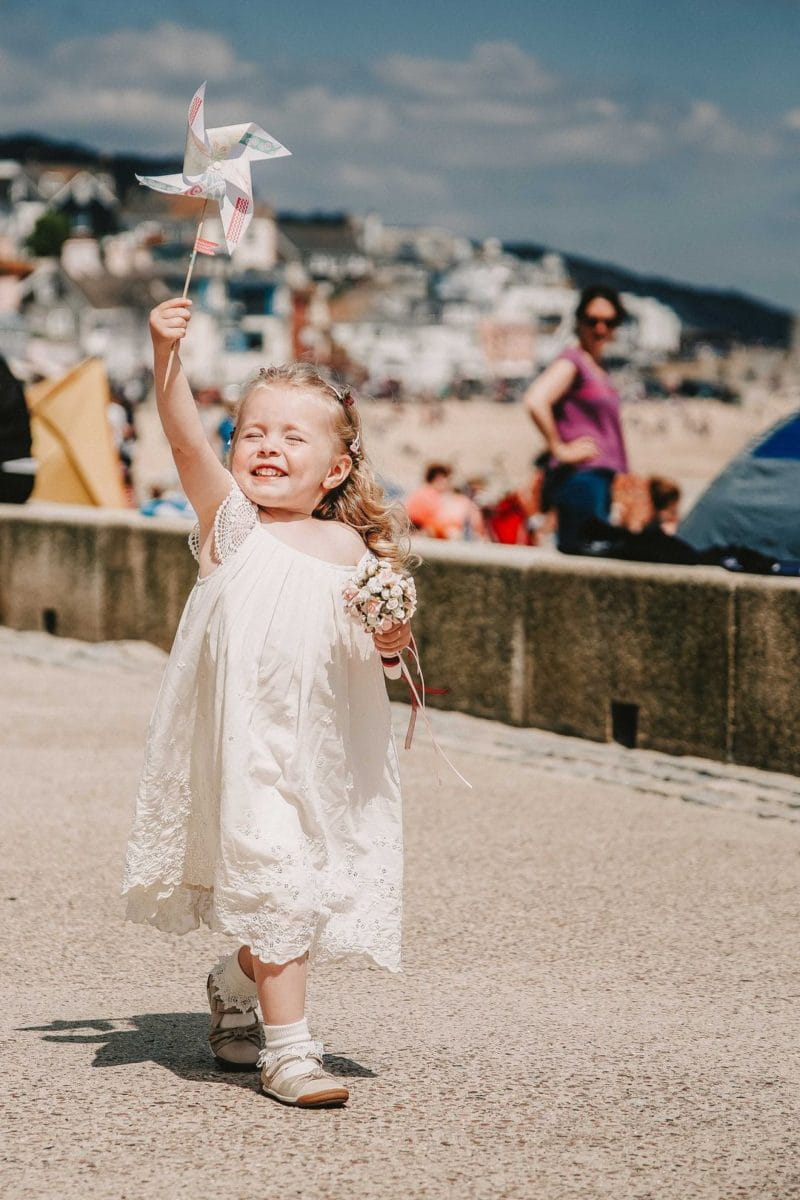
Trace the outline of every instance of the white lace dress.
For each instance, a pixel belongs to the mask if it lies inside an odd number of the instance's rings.
[[[214,523],[216,570],[196,583],[182,616],[151,721],[123,885],[130,919],[181,934],[203,923],[237,938],[265,962],[283,962],[309,951],[313,959],[353,956],[392,970],[399,970],[402,866],[401,808],[397,759],[383,674],[371,637],[345,612],[341,591],[355,569],[326,562],[283,543],[259,519],[258,510],[234,484]]]

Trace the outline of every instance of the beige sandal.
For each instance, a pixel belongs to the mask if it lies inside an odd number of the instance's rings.
[[[209,1035],[209,1045],[218,1064],[226,1070],[252,1070],[256,1068],[263,1044],[262,1032],[257,1010],[258,1001],[255,983],[242,970],[238,961],[238,951],[215,965],[208,977],[207,992],[211,1016]]]
[[[349,1097],[348,1089],[322,1068],[322,1044],[314,1040],[293,1045],[278,1051],[263,1050],[257,1063],[261,1069],[261,1086],[265,1094],[285,1104],[301,1107],[338,1107],[346,1103]]]

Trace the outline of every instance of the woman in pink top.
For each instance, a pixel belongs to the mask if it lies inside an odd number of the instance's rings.
[[[558,517],[558,548],[566,553],[581,553],[588,540],[583,528],[592,517],[607,521],[611,510],[611,487],[615,474],[627,471],[627,460],[620,418],[620,397],[612,381],[602,366],[602,356],[617,327],[627,316],[617,291],[598,285],[582,290],[576,314],[577,346],[566,350],[530,385],[524,401],[533,420],[545,438],[550,455],[545,488],[545,502],[556,509]]]

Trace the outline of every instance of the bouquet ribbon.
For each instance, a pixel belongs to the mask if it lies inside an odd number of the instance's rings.
[[[404,741],[406,751],[411,748],[417,715],[421,715],[436,753],[447,765],[462,783],[472,790],[472,784],[459,772],[437,740],[428,717],[424,697],[428,695],[442,695],[447,694],[448,689],[432,689],[426,687],[417,646],[412,634],[411,644],[406,649],[410,655],[419,680],[419,690],[415,684],[401,651],[399,655],[401,673],[410,691],[411,712],[408,726]],[[438,784],[442,782],[437,767],[436,774]]]

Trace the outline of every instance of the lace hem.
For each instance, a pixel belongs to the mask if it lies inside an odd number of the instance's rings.
[[[213,889],[170,884],[159,881],[147,886],[131,886],[127,898],[126,919],[136,924],[149,924],[166,933],[184,934],[205,926],[212,931],[234,937],[262,961],[282,965],[308,953],[310,963],[322,963],[346,960],[395,973],[401,972],[400,929],[399,906],[392,914],[389,935],[373,929],[374,937],[365,936],[366,930],[359,928],[354,936],[346,936],[349,932],[328,929],[329,921],[322,920],[316,929],[277,941],[274,932],[268,940],[249,928],[245,917],[238,920],[229,916],[220,916],[214,909]]]

